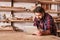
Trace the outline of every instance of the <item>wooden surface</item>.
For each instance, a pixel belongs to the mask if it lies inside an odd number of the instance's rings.
[[[44,4],[42,3],[49,4],[60,4],[60,2],[53,1],[55,2],[51,1],[42,1],[38,0],[40,1],[40,3]]]
[[[60,14],[60,11],[55,11],[49,10],[45,12],[48,12],[46,13],[55,14]]]
[[[49,35],[45,36],[41,36],[31,35],[26,34],[22,32],[0,32],[0,40],[60,40],[60,38],[55,36]]]
[[[27,8],[19,7],[12,7],[4,6],[0,6],[0,11],[10,11],[21,12],[33,12],[30,10],[25,9]],[[46,11],[48,13],[51,13],[54,14],[52,13],[56,14],[60,14],[60,11],[50,10]]]
[[[13,0],[14,3],[15,2],[24,2],[31,3],[35,3],[37,1],[35,0]],[[0,0],[0,2],[11,2],[12,0]]]
[[[22,12],[28,12],[25,8],[21,7],[12,7],[4,6],[0,6],[0,11],[11,11]],[[60,14],[60,11],[50,10],[46,11],[48,13],[52,13],[53,15],[53,13],[58,14],[56,13]],[[28,11],[31,12],[33,11]]]
[[[13,30],[12,26],[8,27],[10,26],[6,27],[2,26],[4,27],[0,27],[0,31],[12,31]]]
[[[25,8],[17,7],[0,7],[0,11],[26,11],[26,9]]]
[[[60,32],[60,30],[57,30],[57,32]]]
[[[60,17],[59,19],[55,19],[56,21],[60,21]]]
[[[11,0],[0,0],[0,2],[11,2]]]
[[[34,3],[38,0],[13,0],[13,2],[25,2],[30,3]]]
[[[0,22],[33,22],[33,20],[0,20]],[[60,23],[60,19],[55,19],[55,23]]]

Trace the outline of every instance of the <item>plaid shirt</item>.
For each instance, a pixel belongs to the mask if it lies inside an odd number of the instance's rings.
[[[56,27],[53,19],[52,16],[47,13],[46,12],[44,16],[41,20],[37,21],[39,20],[35,17],[34,22],[34,26],[37,26],[38,30],[40,28],[44,30],[44,31],[47,30],[51,30],[51,32],[56,32]]]

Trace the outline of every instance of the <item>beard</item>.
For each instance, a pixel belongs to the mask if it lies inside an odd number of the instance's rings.
[[[42,16],[38,17],[37,18],[36,16],[37,20],[41,20],[42,18]]]

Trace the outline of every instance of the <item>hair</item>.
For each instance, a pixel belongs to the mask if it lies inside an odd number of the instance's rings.
[[[33,11],[35,14],[35,12],[38,13],[43,13],[41,14],[45,13],[45,10],[41,7],[40,6],[36,7]]]

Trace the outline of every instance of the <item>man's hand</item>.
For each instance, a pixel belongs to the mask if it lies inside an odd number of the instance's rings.
[[[51,34],[50,30],[47,30],[45,31],[41,29],[37,29],[39,30],[34,33],[38,36],[44,35],[48,35]]]
[[[43,35],[47,35],[51,34],[50,30],[43,31],[41,28],[39,31],[38,29],[37,35],[39,36]]]
[[[44,35],[48,35],[51,34],[50,30],[45,30],[47,31],[42,31],[43,36]]]

